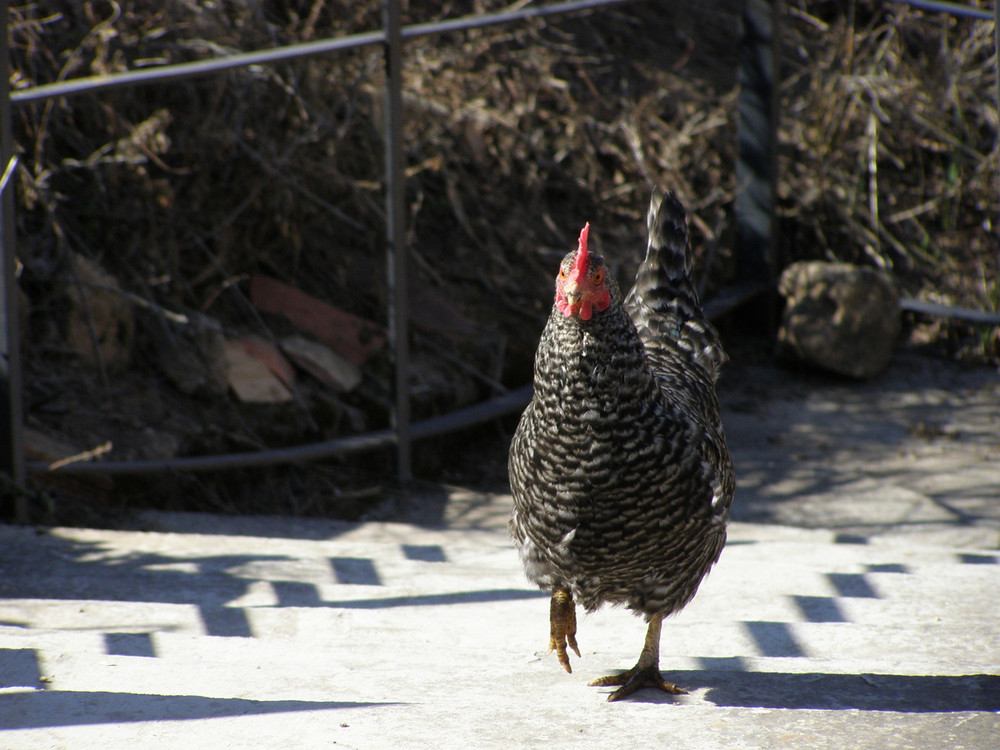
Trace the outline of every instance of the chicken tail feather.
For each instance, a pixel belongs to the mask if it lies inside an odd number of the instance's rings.
[[[637,273],[635,284],[626,298],[625,305],[647,347],[653,349],[666,338],[670,338],[686,350],[715,377],[726,357],[719,343],[717,331],[704,318],[699,297],[691,277],[692,261],[684,206],[672,193],[654,190],[647,217],[648,239],[646,256]]]

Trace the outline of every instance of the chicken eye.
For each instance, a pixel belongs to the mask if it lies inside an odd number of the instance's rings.
[[[604,269],[600,268],[593,273],[591,278],[594,283],[599,285],[603,283],[605,278],[605,273]]]

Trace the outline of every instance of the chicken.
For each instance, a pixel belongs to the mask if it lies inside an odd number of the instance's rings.
[[[623,674],[600,678],[591,685],[618,687],[607,700],[618,700],[648,685],[676,695],[685,691],[662,678],[658,668],[662,618],[686,606],[725,545],[727,520],[734,493],[734,472],[719,414],[715,383],[725,355],[714,327],[704,319],[690,276],[691,263],[684,208],[672,194],[653,193],[648,215],[649,246],[633,287],[624,300],[602,257],[588,251],[589,222],[582,230],[577,250],[563,257],[555,284],[555,301],[536,352],[533,399],[524,411],[511,443],[508,467],[514,503],[509,527],[529,580],[551,593],[549,645],[567,672],[572,672],[567,647],[580,655],[576,639],[576,602],[590,613],[604,604],[623,605],[648,620],[647,636],[637,664]]]

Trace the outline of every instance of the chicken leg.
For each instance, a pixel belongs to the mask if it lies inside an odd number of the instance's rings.
[[[575,604],[571,592],[566,589],[557,588],[553,590],[550,606],[550,634],[549,651],[555,650],[559,661],[568,673],[572,673],[567,651],[567,644],[579,658],[580,654],[575,637],[576,629]]]
[[[592,686],[621,686],[607,697],[609,702],[619,700],[644,687],[656,687],[672,695],[687,694],[685,690],[663,679],[659,671],[659,646],[663,615],[657,614],[651,617],[647,631],[645,642],[638,661],[634,667],[618,675],[612,675],[600,678],[588,684]],[[568,666],[568,659],[564,666]]]

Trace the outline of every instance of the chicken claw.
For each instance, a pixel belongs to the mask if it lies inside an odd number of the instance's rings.
[[[643,687],[656,687],[671,695],[687,694],[687,691],[663,679],[659,671],[659,645],[663,615],[657,613],[650,618],[644,645],[636,665],[622,674],[603,677],[589,683],[590,686],[620,686],[619,689],[610,694],[607,700],[611,702],[619,700],[630,695]]]
[[[567,644],[580,657],[581,655],[575,638],[576,628],[575,603],[569,590],[565,589],[553,589],[550,605],[550,634],[549,651],[555,650],[559,661],[568,673],[573,673],[567,653]]]
[[[644,666],[637,665],[621,674],[602,677],[589,683],[590,686],[620,686],[617,690],[610,694],[607,700],[613,702],[626,697],[644,687],[655,687],[669,694],[676,695],[687,694],[687,691],[663,679],[656,665]]]

